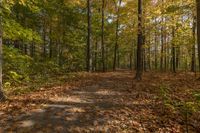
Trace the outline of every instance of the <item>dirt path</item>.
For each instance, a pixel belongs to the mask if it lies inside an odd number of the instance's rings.
[[[173,117],[175,116],[170,117],[166,114],[162,112],[158,102],[156,102],[156,96],[154,91],[156,87],[154,82],[146,80],[149,86],[145,86],[142,82],[140,83],[133,82],[133,73],[126,71],[121,72],[100,74],[94,74],[83,76],[82,79],[76,81],[70,84],[64,85],[47,90],[42,90],[31,94],[14,97],[11,98],[11,101],[7,102],[3,107],[9,109],[0,111],[0,132],[10,133],[14,132],[19,133],[76,133],[94,132],[121,133],[150,132],[181,132],[181,127]]]

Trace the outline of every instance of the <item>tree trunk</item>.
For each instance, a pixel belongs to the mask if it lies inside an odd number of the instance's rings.
[[[168,48],[167,43],[167,35],[165,30],[164,35],[164,68],[166,72],[168,68],[168,64],[167,59],[168,61],[167,56],[167,49],[168,51],[167,46]]]
[[[196,17],[194,17],[193,24],[193,34],[192,32],[193,36],[193,42],[192,46],[193,44],[192,49],[192,53],[191,66],[191,71],[194,72],[196,71],[196,51],[195,53],[196,49],[195,51],[196,41]]]
[[[164,40],[164,34],[165,28],[164,30],[164,25],[163,25],[165,20],[163,15],[161,17],[162,17],[161,20],[161,49],[160,64],[160,70],[163,71],[164,65],[164,43],[165,45]],[[164,2],[166,1],[162,0],[162,8],[163,9],[165,9],[164,4],[166,3]],[[162,14],[163,14],[163,11],[164,10],[162,10]]]
[[[175,45],[173,39],[172,42],[172,69],[173,73],[176,73],[176,50]],[[176,37],[175,36],[175,30],[173,26],[172,33],[172,38]]]
[[[101,31],[102,29],[101,38],[102,53],[102,71],[105,72],[105,50],[104,37],[104,12],[105,4],[105,0],[102,0],[102,24]]]
[[[53,45],[52,38],[52,27],[50,23],[50,25],[49,38],[49,58],[52,58],[53,52],[52,48],[53,49],[52,47]]]
[[[164,63],[163,64],[164,60],[163,58],[164,54],[164,32],[163,34],[164,30],[164,28],[162,25],[161,30],[161,51],[160,64],[160,70],[163,71],[163,65]],[[163,18],[162,21],[163,23]]]
[[[116,69],[117,55],[118,50],[119,48],[118,44],[119,34],[119,22],[120,8],[122,0],[119,0],[119,7],[117,3],[115,3],[116,9],[117,18],[116,23],[116,34],[115,45],[114,56],[113,67],[113,71],[117,70]]]
[[[146,52],[147,54],[146,49],[145,47],[142,47],[142,61],[143,71],[146,72],[147,71],[146,66]],[[144,34],[146,34],[144,29],[146,28],[144,26],[143,29],[143,39],[142,37],[143,41],[142,40],[143,44],[144,46],[146,43],[146,35]]]
[[[197,37],[198,43],[197,41],[198,45],[198,53],[199,67],[199,71],[200,69],[200,0],[196,0],[197,12]]]
[[[45,26],[45,22],[44,20],[43,31],[43,54],[42,54],[45,59],[46,56],[46,31]]]
[[[30,53],[31,57],[33,58],[35,55],[35,46],[34,39],[31,44]]]
[[[132,56],[133,58],[133,53],[131,52],[130,51],[129,60],[129,69],[132,70],[133,64],[133,59]]]
[[[177,46],[176,51],[176,70],[179,70],[180,62],[180,48],[181,47]]]
[[[3,57],[3,53],[2,44],[3,46],[2,41],[3,34],[2,21],[2,16],[0,16],[0,101],[5,101],[6,98],[3,92],[2,77],[2,69]],[[2,4],[1,2],[0,5]]]
[[[157,33],[155,29],[155,50],[154,57],[155,55],[154,59],[155,65],[154,63],[155,67],[155,70],[157,70],[158,66],[158,64],[157,61],[158,63],[157,59],[158,61],[157,54],[158,53],[157,46],[157,42],[158,44],[157,37]]]
[[[138,0],[138,37],[137,52],[137,64],[136,77],[134,77],[138,80],[141,80],[142,78],[142,49],[143,41],[142,26],[142,0]]]
[[[147,53],[145,48],[143,48],[143,69],[145,73],[147,71],[147,67],[146,54]]]
[[[98,52],[98,38],[96,38],[95,48],[94,59],[94,70],[97,71],[97,60],[98,54],[97,56]]]
[[[87,56],[86,63],[87,71],[90,72],[92,68],[91,65],[92,67],[91,62],[92,64],[91,57],[91,1],[89,0],[87,0],[87,7],[88,11],[87,12],[88,25],[88,29],[87,44]]]
[[[148,69],[151,70],[151,33],[149,31],[149,40],[148,53]]]

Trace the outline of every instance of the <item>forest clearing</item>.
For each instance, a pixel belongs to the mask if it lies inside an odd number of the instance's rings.
[[[200,0],[0,0],[0,133],[200,133]]]

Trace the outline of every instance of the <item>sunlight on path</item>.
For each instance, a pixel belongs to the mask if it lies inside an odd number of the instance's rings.
[[[33,127],[35,123],[35,122],[31,120],[26,120],[28,121],[22,121],[19,123],[19,127],[23,127],[24,128],[29,127]]]
[[[161,123],[157,123],[160,116],[156,116],[158,109],[155,104],[154,99],[155,95],[150,93],[151,92],[146,92],[146,88],[141,88],[145,85],[138,83],[140,84],[133,83],[132,74],[130,73],[115,73],[104,75],[99,74],[97,79],[97,75],[94,75],[97,80],[93,81],[94,77],[92,75],[90,80],[85,79],[84,82],[82,81],[80,86],[77,85],[73,86],[73,89],[62,89],[63,92],[54,94],[51,89],[53,96],[46,98],[36,99],[32,98],[33,102],[29,104],[33,105],[40,101],[38,106],[30,110],[19,112],[21,111],[16,112],[14,116],[11,117],[11,119],[4,118],[5,131],[18,131],[15,133],[69,133],[91,133],[95,132],[110,133],[141,133],[151,131],[161,131],[166,132],[171,131],[164,127],[155,128],[155,124],[157,127]],[[5,116],[5,112],[0,112],[0,116]],[[1,124],[0,126],[0,132],[2,129]],[[177,126],[172,124],[171,126]],[[89,81],[88,85],[86,83]]]

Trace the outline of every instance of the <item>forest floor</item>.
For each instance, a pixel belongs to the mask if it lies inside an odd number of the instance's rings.
[[[119,72],[95,73],[90,74],[86,73],[83,73],[72,81],[66,82],[65,84],[49,88],[42,88],[38,91],[25,94],[15,95],[11,95],[8,101],[0,104],[0,133],[10,133],[14,132],[19,133],[87,133],[94,132],[121,133],[154,132],[162,133],[166,132],[177,133],[185,132],[187,128],[191,132],[200,132],[200,115],[194,114],[187,118],[187,127],[185,120],[184,113],[181,113],[181,109],[165,105],[171,99],[178,102],[188,102],[193,101],[192,97],[193,93],[200,90],[200,81],[197,81],[195,75],[190,73],[171,74],[167,73],[153,73],[147,72],[144,76],[143,81],[138,82],[134,80],[134,73],[129,71],[117,71]]]

